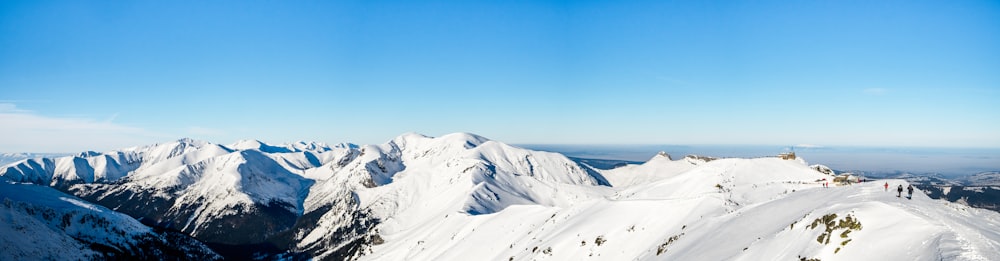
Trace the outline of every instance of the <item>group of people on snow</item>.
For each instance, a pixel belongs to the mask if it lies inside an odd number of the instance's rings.
[[[912,199],[913,191],[914,193],[914,188],[912,185],[908,184],[906,188],[908,195],[907,194],[907,199]],[[901,197],[901,195],[904,189],[904,188],[901,183],[896,189],[897,193],[897,197]],[[816,180],[819,181],[823,181],[822,185],[823,185],[824,188],[829,187],[829,182],[827,182],[825,178],[821,180]],[[885,191],[888,191],[889,185],[887,181],[884,185]]]
[[[912,196],[914,189],[912,185],[908,185],[906,189],[908,193],[907,199],[912,199]],[[897,197],[901,197],[901,194],[903,190],[903,186],[900,184],[897,189]],[[884,185],[886,191],[888,191],[888,189],[889,185],[887,181]]]

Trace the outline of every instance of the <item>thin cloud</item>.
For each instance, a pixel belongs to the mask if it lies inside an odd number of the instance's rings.
[[[116,120],[119,115],[119,113],[116,113],[112,115],[111,116],[104,120],[104,122],[108,123],[112,123],[115,119]]]
[[[24,110],[17,108],[15,104],[7,103],[0,103],[0,113],[30,113],[30,111]]]
[[[169,136],[151,132],[140,128],[113,123],[114,116],[104,120],[80,117],[52,117],[38,114],[34,112],[17,108],[16,104],[6,103],[0,103],[0,122],[3,126],[0,130],[0,152],[76,152],[90,150],[106,150],[147,144],[162,140]]]
[[[6,100],[0,100],[0,104],[16,104],[35,103],[48,103],[52,101],[46,100],[16,100],[8,99]]]

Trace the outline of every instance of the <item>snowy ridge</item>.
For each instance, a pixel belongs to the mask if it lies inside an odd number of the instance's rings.
[[[251,139],[226,146],[188,139],[103,153],[84,153],[68,157],[24,160],[0,169],[2,179],[47,185],[140,219],[146,224],[176,229],[214,246],[238,246],[234,248],[215,248],[228,258],[422,260],[663,260],[777,260],[818,258],[824,260],[918,259],[923,260],[1000,260],[1000,214],[929,199],[919,189],[912,200],[897,197],[880,186],[885,182],[906,186],[903,180],[885,180],[857,185],[823,188],[823,179],[830,180],[832,171],[821,165],[808,165],[804,160],[716,158],[693,155],[674,160],[664,152],[645,162],[602,171],[581,165],[560,154],[527,150],[464,132],[432,137],[409,132],[380,145],[299,143],[272,145]],[[275,249],[260,249],[262,243]]]
[[[28,159],[47,158],[54,158],[69,155],[64,153],[0,153],[0,166],[4,166],[12,163]]]
[[[403,221],[392,220],[380,226],[384,244],[375,247],[362,259],[385,260],[459,260],[465,259],[514,260],[777,260],[818,258],[822,260],[880,260],[897,258],[924,260],[997,260],[1000,256],[1000,214],[929,199],[918,191],[913,200],[898,197],[880,187],[883,181],[824,189],[818,180],[830,177],[810,167],[804,161],[773,158],[731,159],[691,162],[694,157],[673,161],[666,157],[654,158],[645,164],[628,166],[602,172],[613,183],[635,176],[645,181],[608,189],[582,187],[597,196],[579,198],[576,204],[550,205],[524,202],[487,215],[448,211],[419,215],[431,219],[409,226]],[[810,222],[833,217],[831,243],[816,242],[824,232],[825,223],[809,229]],[[837,228],[848,216],[862,225]],[[888,180],[883,182],[906,185],[903,180]]]
[[[343,143],[332,146],[318,142],[307,142],[301,141],[293,143],[276,145],[270,145],[258,140],[241,140],[232,144],[225,146],[234,150],[257,150],[268,153],[279,153],[302,152],[307,152],[305,151],[320,153],[336,149],[352,148],[358,146],[347,143]]]

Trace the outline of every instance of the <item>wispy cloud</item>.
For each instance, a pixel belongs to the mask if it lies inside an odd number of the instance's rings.
[[[869,95],[882,95],[887,93],[888,91],[887,89],[883,88],[868,88],[861,91],[864,92],[862,93]]]
[[[141,128],[113,123],[117,114],[102,120],[82,117],[54,117],[42,115],[32,111],[21,109],[12,103],[0,103],[0,122],[4,125],[0,130],[0,151],[5,152],[75,152],[89,150],[105,150],[146,144],[167,139],[169,136],[151,132]]]
[[[119,113],[116,113],[112,115],[104,120],[104,122],[108,123],[112,123],[115,119],[116,120],[119,115]]]
[[[2,99],[4,100],[0,100],[0,103],[7,104],[16,104],[35,103],[48,103],[52,101],[46,100],[24,100]]]
[[[0,103],[0,113],[28,113],[31,111],[24,110],[17,108],[15,104],[7,103]]]

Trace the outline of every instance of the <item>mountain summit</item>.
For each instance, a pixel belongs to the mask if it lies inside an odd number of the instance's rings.
[[[225,145],[187,139],[108,152],[22,160],[0,168],[0,176],[4,181],[4,211],[22,213],[30,208],[59,206],[6,192],[15,190],[81,204],[74,215],[120,214],[106,219],[134,218],[122,231],[177,231],[194,238],[179,249],[190,249],[192,256],[212,257],[196,245],[203,243],[226,259],[521,260],[639,259],[720,260],[802,259],[845,260],[920,259],[983,260],[1000,259],[1000,214],[929,199],[918,190],[911,200],[884,189],[881,184],[908,186],[902,179],[824,188],[821,184],[833,179],[832,172],[820,172],[801,159],[761,158],[749,159],[690,156],[674,160],[664,152],[645,163],[604,170],[577,163],[560,154],[528,150],[467,133],[453,133],[436,138],[408,132],[380,145],[298,143],[277,145],[251,140]],[[86,244],[91,236],[56,230],[67,239],[54,243],[95,255],[111,253],[145,255],[142,251],[111,250]],[[5,222],[0,230],[37,229],[49,219],[29,214],[19,214],[20,223]],[[4,241],[2,260],[22,258],[29,252],[8,251],[21,242]],[[155,232],[145,242],[160,242]]]

